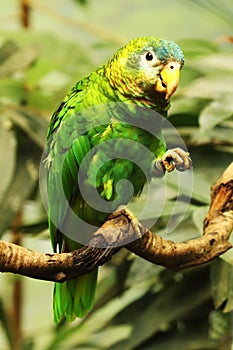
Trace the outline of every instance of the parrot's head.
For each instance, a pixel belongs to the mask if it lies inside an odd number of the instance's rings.
[[[178,85],[180,71],[184,64],[184,55],[180,48],[175,42],[157,38],[155,37],[141,37],[131,41],[117,52],[107,66],[108,68],[106,72],[112,86],[118,89],[125,95],[132,95],[136,97],[145,97],[152,98],[159,95],[168,100],[175,91]]]

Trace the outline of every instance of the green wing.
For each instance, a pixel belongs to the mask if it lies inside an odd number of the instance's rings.
[[[59,251],[69,251],[80,248],[81,244],[68,238],[63,234],[64,229],[64,223],[68,220],[70,207],[72,207],[74,202],[76,213],[84,204],[79,192],[77,182],[79,167],[87,153],[91,150],[88,135],[79,135],[78,121],[77,114],[82,102],[82,90],[74,88],[57,110],[53,116],[49,127],[47,144],[48,188],[48,206],[49,226],[52,245],[55,252],[59,246]],[[61,284],[55,282],[54,295],[54,320],[56,324],[64,317],[69,321],[73,320],[77,317],[83,317],[93,307],[97,278],[97,268],[89,274]]]
[[[84,84],[79,83],[73,88],[53,115],[49,126],[47,138],[47,161],[49,170],[48,173],[48,208],[49,224],[51,239],[54,251],[57,251],[57,244],[61,252],[63,242],[62,227],[73,198],[79,194],[77,183],[79,167],[83,159],[90,149],[89,139],[87,135],[80,135],[78,125],[78,114],[82,105],[83,95],[82,85],[85,85],[85,79]]]

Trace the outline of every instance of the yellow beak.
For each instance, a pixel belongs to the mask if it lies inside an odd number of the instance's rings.
[[[176,62],[170,62],[166,65],[165,65],[161,72],[160,72],[158,80],[155,86],[155,91],[160,92],[166,93],[165,99],[169,99],[175,91],[177,88],[179,81],[180,64]]]

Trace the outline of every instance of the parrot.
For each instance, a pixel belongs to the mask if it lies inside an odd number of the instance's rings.
[[[45,165],[47,170],[48,210],[48,223],[52,245],[54,252],[70,252],[88,244],[88,240],[93,231],[105,222],[109,214],[119,207],[140,196],[144,186],[153,176],[162,176],[165,171],[169,172],[178,167],[186,169],[191,168],[191,160],[188,153],[179,148],[168,151],[162,134],[161,123],[150,123],[158,129],[152,133],[144,127],[151,116],[152,110],[166,119],[170,105],[170,99],[178,86],[180,71],[184,64],[184,54],[178,45],[172,41],[151,36],[144,36],[133,39],[117,51],[110,60],[79,81],[68,93],[51,118],[47,135]],[[54,321],[57,325],[61,320],[72,321],[77,318],[82,318],[90,312],[94,305],[98,271],[97,267],[89,273],[61,283],[55,282],[53,299]],[[99,208],[88,200],[94,194],[99,196],[100,202],[104,204]],[[152,156],[148,157],[139,148],[147,149]],[[127,191],[128,181],[133,185],[133,190]],[[74,217],[78,217],[80,221],[75,222]]]

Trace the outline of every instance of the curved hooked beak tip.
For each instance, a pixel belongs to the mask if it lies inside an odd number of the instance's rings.
[[[155,86],[155,91],[160,92],[166,93],[165,98],[165,99],[169,99],[175,91],[177,88],[179,82],[180,64],[176,62],[170,62],[166,65],[165,65],[161,72],[160,72],[158,80]]]

